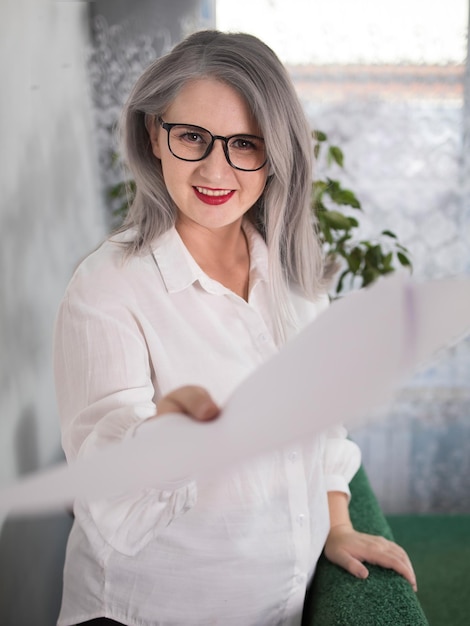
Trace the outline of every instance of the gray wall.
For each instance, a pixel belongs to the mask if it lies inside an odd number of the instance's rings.
[[[0,321],[0,478],[3,482],[54,461],[58,456],[59,440],[51,367],[52,328],[57,307],[76,262],[103,237],[105,231],[97,171],[91,100],[87,84],[86,59],[88,28],[86,4],[77,2],[49,2],[45,0],[22,0],[17,2],[2,3],[0,21],[2,28],[0,63],[2,94],[0,105],[0,190],[0,290],[1,298]]]
[[[0,481],[3,485],[18,476],[48,465],[61,457],[58,422],[53,385],[51,354],[53,324],[58,304],[77,261],[103,237],[105,230],[98,178],[90,93],[87,85],[86,56],[88,44],[88,25],[87,4],[82,2],[51,2],[47,0],[2,0],[0,8],[0,71],[2,95],[0,103]],[[70,518],[64,515],[34,519],[5,521],[0,538],[0,623],[7,626],[54,625],[60,598],[63,551]]]

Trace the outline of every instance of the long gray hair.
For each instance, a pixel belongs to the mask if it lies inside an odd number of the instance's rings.
[[[123,227],[136,229],[136,237],[129,245],[129,253],[136,253],[149,247],[153,240],[175,224],[176,208],[165,186],[160,161],[153,154],[146,125],[150,119],[163,114],[188,80],[209,77],[225,82],[240,93],[246,101],[263,134],[268,156],[269,177],[264,192],[247,214],[267,242],[269,259],[271,295],[275,314],[277,335],[282,340],[286,335],[286,325],[293,321],[287,290],[291,286],[310,299],[314,299],[325,291],[321,248],[316,235],[310,205],[312,169],[312,142],[310,129],[288,73],[273,51],[256,37],[241,33],[224,33],[209,30],[195,33],[176,46],[172,51],[149,66],[137,81],[125,105],[120,126],[124,156],[136,184],[136,194]]]

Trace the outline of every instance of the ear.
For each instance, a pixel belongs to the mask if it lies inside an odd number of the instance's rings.
[[[159,140],[159,136],[160,126],[159,126],[155,116],[151,115],[146,115],[145,120],[145,124],[147,131],[149,135],[153,153],[156,158],[161,159],[161,153]]]

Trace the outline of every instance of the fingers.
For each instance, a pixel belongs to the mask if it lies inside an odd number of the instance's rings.
[[[395,543],[384,538],[357,532],[352,527],[342,526],[332,528],[325,549],[326,555],[330,560],[339,565],[358,578],[367,578],[369,573],[363,562],[394,570],[408,580],[414,590],[417,591],[416,577],[412,565],[406,552]]]
[[[336,558],[334,562],[354,576],[358,578],[365,579],[369,576],[369,572],[366,566],[359,560],[347,552],[343,551],[338,553]]]
[[[394,570],[403,576],[411,585],[416,592],[417,586],[416,578],[412,564],[405,550],[395,543],[377,536],[374,543],[374,548],[366,560],[372,564],[377,565]]]
[[[204,388],[197,386],[183,386],[171,392],[162,398],[158,405],[157,415],[159,416],[168,413],[183,413],[196,420],[201,421],[205,421],[213,419],[218,416],[220,410],[209,394]]]

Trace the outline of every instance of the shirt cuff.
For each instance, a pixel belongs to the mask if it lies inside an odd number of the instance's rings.
[[[335,491],[345,493],[350,500],[351,495],[348,483],[345,477],[341,475],[335,475],[331,474],[326,476],[325,477],[325,483],[327,492]]]

